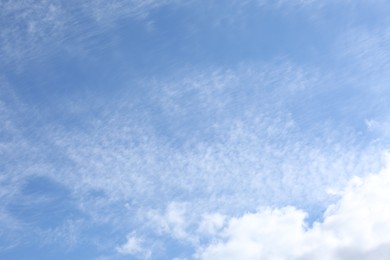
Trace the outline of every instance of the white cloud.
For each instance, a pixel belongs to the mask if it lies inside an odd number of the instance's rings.
[[[148,249],[144,248],[143,241],[143,240],[138,237],[134,235],[129,235],[126,242],[122,245],[117,247],[116,250],[119,254],[126,255],[142,255],[144,260],[145,259],[149,258],[151,253]]]
[[[307,227],[304,219],[308,216],[304,211],[291,207],[261,210],[256,213],[249,213],[237,218],[231,218],[223,230],[215,237],[215,241],[198,251],[197,257],[203,259],[348,259],[387,259],[390,248],[390,205],[388,201],[390,194],[390,167],[387,167],[378,174],[373,174],[363,178],[356,177],[351,180],[338,202],[328,207],[323,221],[314,223],[312,227]]]
[[[206,259],[278,259],[279,252],[285,252],[282,259],[287,259],[293,255],[302,236],[303,222],[306,214],[293,208],[283,208],[279,210],[267,210],[259,213],[247,214],[239,218],[234,218],[230,219],[226,228],[219,234],[223,242],[214,243],[200,253],[201,258]]]
[[[147,215],[148,219],[152,224],[156,226],[158,231],[163,233],[167,233],[171,236],[177,239],[190,239],[190,238],[186,230],[190,221],[188,218],[187,208],[184,204],[175,202],[171,202],[164,211],[163,215],[155,211],[150,211]]]
[[[198,232],[204,235],[204,234],[209,235],[213,235],[217,233],[224,225],[226,217],[226,216],[216,213],[212,214],[206,214],[203,216],[198,228]]]

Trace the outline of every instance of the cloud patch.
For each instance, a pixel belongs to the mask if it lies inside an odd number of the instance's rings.
[[[148,259],[150,256],[150,251],[144,248],[145,246],[142,239],[133,234],[127,236],[127,241],[123,244],[122,245],[117,247],[116,250],[119,254],[124,255],[129,255],[142,256],[142,259]]]
[[[255,213],[247,213],[240,217],[229,219],[224,229],[215,236],[215,240],[205,247],[198,250],[196,258],[203,259],[326,259],[386,259],[390,250],[390,225],[388,221],[390,217],[390,207],[388,203],[390,183],[390,169],[388,166],[378,174],[373,174],[363,178],[354,177],[343,192],[339,201],[326,209],[323,221],[315,222],[312,227],[308,227],[305,221],[308,215],[304,211],[291,207],[261,210]]]

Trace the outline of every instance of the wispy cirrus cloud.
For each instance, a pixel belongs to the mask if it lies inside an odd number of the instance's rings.
[[[323,1],[235,1],[222,5],[216,2],[209,2],[206,6],[195,1],[182,2],[175,0],[163,0],[159,1],[153,0],[144,1],[134,0],[128,1],[118,0],[108,2],[104,1],[66,1],[57,0],[53,1],[41,0],[37,1],[1,1],[0,7],[3,11],[0,16],[1,30],[0,36],[2,65],[4,70],[10,67],[20,68],[22,64],[27,65],[29,61],[40,60],[58,55],[64,55],[78,57],[87,57],[90,49],[103,48],[106,42],[99,40],[98,36],[116,28],[119,22],[131,19],[145,24],[145,32],[154,26],[151,14],[160,8],[166,6],[177,8],[182,8],[187,11],[191,9],[195,11],[203,6],[202,10],[212,14],[214,27],[228,25],[232,28],[240,24],[243,30],[250,25],[249,21],[243,21],[243,14],[249,10],[261,10],[265,8],[288,9],[300,7],[307,7],[326,6],[330,4]],[[197,22],[202,23],[202,18]]]
[[[0,6],[2,12],[0,16],[1,25],[0,42],[0,56],[2,60],[1,66],[5,69],[9,69],[9,66],[19,68],[23,64],[28,64],[28,60],[41,60],[60,53],[77,56],[81,55],[85,55],[89,48],[94,46],[93,40],[95,36],[106,31],[109,27],[113,26],[116,21],[126,18],[139,19],[146,19],[150,11],[158,7],[172,3],[174,1],[126,1],[118,0],[108,3],[104,1],[64,1],[58,0],[52,1],[41,0],[37,1],[1,1]]]

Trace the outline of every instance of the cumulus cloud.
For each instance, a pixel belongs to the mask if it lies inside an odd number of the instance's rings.
[[[354,177],[343,192],[339,201],[327,208],[322,221],[315,222],[310,228],[306,223],[307,213],[293,207],[287,207],[276,209],[266,209],[253,213],[248,213],[240,217],[229,219],[225,227],[215,236],[215,240],[205,247],[198,249],[197,258],[204,259],[387,259],[390,249],[390,207],[388,201],[390,194],[390,167],[388,166],[378,174],[373,174],[363,178]]]

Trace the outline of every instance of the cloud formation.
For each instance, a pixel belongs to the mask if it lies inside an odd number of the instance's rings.
[[[354,177],[342,193],[340,200],[328,207],[321,221],[317,221],[310,227],[306,224],[307,213],[293,207],[287,207],[276,209],[266,209],[253,213],[248,213],[236,218],[230,218],[225,226],[208,246],[199,250],[196,256],[201,259],[322,259],[387,259],[390,249],[390,226],[388,220],[390,216],[390,208],[387,202],[390,195],[390,170],[388,166],[377,174],[372,174],[364,178]]]
[[[390,56],[387,11],[390,6],[384,1],[274,1],[266,0],[230,1],[222,4],[217,1],[142,1],[138,0],[90,1],[5,0],[0,2],[0,165],[0,258],[13,259],[24,258],[19,254],[36,250],[45,255],[48,247],[57,251],[52,254],[69,259],[102,257],[110,259],[145,258],[161,259],[258,257],[287,259],[380,258],[387,252],[388,240],[387,231],[386,174],[368,175],[380,170],[386,162],[380,155],[388,149],[389,104],[388,75]],[[351,176],[357,177],[348,185]]]

